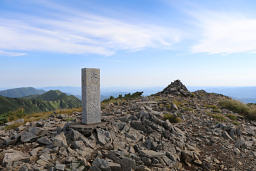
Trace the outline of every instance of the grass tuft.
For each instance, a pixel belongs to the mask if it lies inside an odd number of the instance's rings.
[[[210,116],[214,118],[214,119],[218,121],[223,122],[227,120],[228,119],[224,118],[226,117],[221,114],[209,114]]]
[[[172,114],[164,114],[164,120],[168,120],[172,123],[178,123],[182,122],[182,119],[179,117]]]
[[[236,100],[229,99],[231,100],[224,100],[219,103],[219,105],[223,108],[225,108],[237,113],[242,114],[248,114],[250,109],[247,105]]]
[[[224,100],[219,103],[219,105],[223,108],[228,109],[232,111],[240,114],[246,117],[251,120],[256,120],[256,109],[255,105],[247,105],[238,101],[230,99],[228,100]]]
[[[74,108],[70,109],[60,109],[55,111],[47,112],[43,112],[30,114],[26,114],[26,115],[19,118],[15,117],[16,119],[14,120],[22,118],[24,119],[24,123],[15,123],[11,125],[5,126],[6,131],[7,130],[12,129],[14,129],[26,123],[26,122],[30,122],[37,121],[41,119],[46,119],[51,115],[63,114],[70,115],[74,113],[75,112],[81,112],[82,110],[82,108]]]
[[[234,121],[237,120],[237,115],[231,114],[227,114],[226,116],[230,119]]]

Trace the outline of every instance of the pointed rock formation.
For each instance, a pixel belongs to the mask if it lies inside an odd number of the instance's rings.
[[[166,94],[177,95],[181,95],[186,97],[191,95],[191,94],[183,83],[179,80],[176,80],[169,85],[162,91],[157,94]]]

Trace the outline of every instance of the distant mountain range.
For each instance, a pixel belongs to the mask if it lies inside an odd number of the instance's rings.
[[[45,87],[39,88],[45,90],[45,91],[54,90],[59,90],[65,93],[76,96],[78,98],[81,100],[82,96],[81,98],[81,88],[79,87],[65,86],[63,86],[58,87]],[[130,92],[128,91],[122,91],[122,89],[118,90],[120,89],[112,88],[101,88],[101,100],[103,100],[111,96],[117,97],[120,94],[124,95],[125,94]],[[134,91],[129,91],[132,92]]]
[[[17,98],[33,95],[39,95],[45,93],[45,91],[40,89],[36,89],[32,87],[23,87],[21,88],[17,88],[4,90],[0,91],[0,96],[3,96],[13,98]]]
[[[40,95],[32,95],[21,98],[12,98],[1,96],[0,97],[0,121],[6,119],[7,116],[13,112],[17,111],[21,109],[22,109],[23,113],[27,114],[31,113],[42,112],[53,111],[57,109],[61,109],[74,108],[81,107],[81,102],[79,99],[72,95],[67,95],[58,90],[51,90],[47,92]]]
[[[233,98],[241,101],[245,103],[256,103],[256,87],[199,87],[191,86],[187,88],[191,91],[201,90],[205,90],[206,92],[222,94]],[[40,94],[39,95],[47,91],[52,90],[59,90],[69,95],[73,95],[80,99],[81,99],[81,88],[79,87],[75,87],[69,86],[63,87],[59,86],[61,87],[42,87],[38,89],[32,88],[33,87],[22,88],[12,89],[0,91],[0,95],[8,97],[22,97],[31,95]],[[101,88],[101,100],[103,100],[111,96],[117,97],[120,94],[125,95],[123,94],[132,93],[138,91],[144,91],[143,95],[146,96],[159,92],[165,87],[157,87],[132,88],[126,87],[117,87]]]

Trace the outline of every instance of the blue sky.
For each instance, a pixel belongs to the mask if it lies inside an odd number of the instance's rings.
[[[178,0],[131,0],[127,1],[107,0],[75,0],[71,1],[63,0],[0,0],[0,87],[5,88],[28,86],[42,87],[49,86],[80,86],[80,73],[82,67],[95,67],[101,69],[101,87],[141,87],[164,86],[176,79],[180,79],[188,86],[256,86],[256,80],[256,59],[255,55],[256,51],[256,3],[252,1],[225,0],[215,1],[198,0],[192,1]]]

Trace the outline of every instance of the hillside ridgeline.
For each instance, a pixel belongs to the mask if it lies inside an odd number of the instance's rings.
[[[52,90],[40,95],[33,95],[21,98],[11,98],[0,96],[0,121],[1,123],[6,122],[8,117],[11,117],[17,113],[28,114],[32,113],[41,112],[53,111],[57,109],[61,109],[76,108],[81,107],[81,101],[74,96],[70,95],[67,95],[57,90]]]
[[[57,114],[53,113],[46,118],[36,121],[27,121],[15,129],[11,129],[7,126],[0,129],[0,170],[9,170],[13,169],[22,170],[87,170],[98,171],[102,170],[115,171],[148,171],[210,170],[225,170],[229,171],[242,170],[256,170],[256,115],[255,104],[246,105],[220,94],[208,93],[204,91],[189,92],[180,81],[175,81],[162,91],[152,96],[142,97],[140,92],[116,98],[112,97],[102,102],[102,123],[94,127],[87,126],[81,127],[77,126],[81,121],[81,112],[65,113]]]
[[[46,92],[44,90],[36,89],[32,87],[23,87],[21,88],[17,88],[4,90],[0,91],[0,96],[8,97],[13,98],[19,98],[32,95],[40,95]]]

